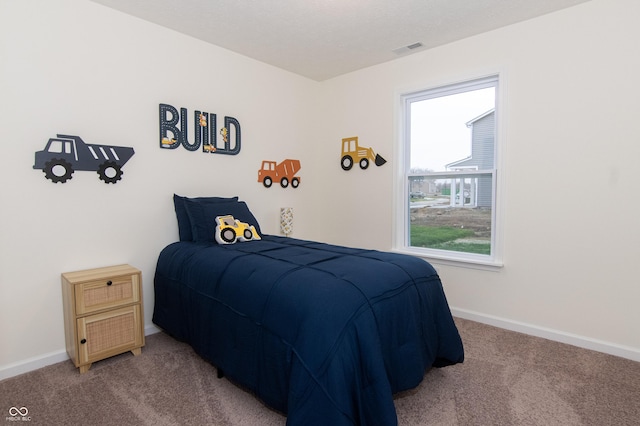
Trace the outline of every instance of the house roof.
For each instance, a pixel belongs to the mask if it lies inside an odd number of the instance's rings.
[[[445,165],[445,168],[451,168],[457,166],[464,165],[464,163],[469,161],[472,160],[472,156],[469,156],[465,158],[460,160],[458,160],[453,162]],[[475,167],[475,165],[469,165],[469,167]]]
[[[464,124],[468,127],[471,127],[475,122],[495,112],[495,108],[493,108],[489,110],[474,118],[466,123]]]

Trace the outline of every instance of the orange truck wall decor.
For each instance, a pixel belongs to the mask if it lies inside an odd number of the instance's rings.
[[[263,161],[261,169],[258,172],[258,182],[261,182],[266,188],[270,188],[273,182],[276,181],[280,182],[281,187],[286,188],[291,184],[291,187],[296,188],[300,185],[300,177],[294,175],[301,169],[300,160],[290,159],[286,159],[277,164],[275,161]]]
[[[369,165],[370,161],[374,161],[376,166],[381,166],[386,163],[386,160],[378,154],[375,154],[372,148],[358,146],[358,137],[342,138],[342,147],[341,166],[343,170],[348,171],[353,167],[354,162],[358,162],[361,169],[367,169]]]

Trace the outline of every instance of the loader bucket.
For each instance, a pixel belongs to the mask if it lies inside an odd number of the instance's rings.
[[[378,154],[377,153],[374,161],[376,165],[377,166],[381,166],[386,163],[386,160]]]

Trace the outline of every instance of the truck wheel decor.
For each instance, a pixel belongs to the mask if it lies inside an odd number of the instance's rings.
[[[123,172],[120,166],[113,161],[106,161],[100,165],[97,172],[100,180],[102,180],[106,183],[115,183],[122,178]]]
[[[293,189],[299,186],[301,179],[295,174],[301,169],[300,160],[286,159],[279,163],[266,160],[262,162],[262,166],[260,170],[258,170],[258,182],[261,182],[266,188],[270,188],[274,181],[280,182],[281,188],[286,188],[290,185]]]
[[[351,169],[353,165],[353,158],[349,155],[344,155],[341,160],[341,165],[343,169],[343,170],[347,171]]]
[[[72,178],[72,175],[74,171],[70,163],[69,163],[63,159],[54,158],[46,162],[43,168],[43,172],[45,173],[45,177],[55,183],[63,183]]]
[[[55,138],[49,139],[44,150],[35,152],[35,163],[33,168],[43,170],[45,177],[55,183],[64,183],[71,178],[75,170],[97,172],[99,179],[106,183],[117,183],[123,176],[122,166],[134,155],[134,148],[109,145],[87,144],[78,136],[58,134]]]
[[[372,148],[359,146],[357,137],[342,138],[342,147],[341,166],[343,170],[347,171],[351,169],[356,161],[357,161],[361,169],[364,170],[368,168],[371,160],[377,166],[381,166],[387,162],[381,155],[375,153]]]

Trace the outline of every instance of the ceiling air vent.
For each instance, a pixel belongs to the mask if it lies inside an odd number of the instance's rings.
[[[398,48],[394,49],[393,50],[394,53],[400,55],[422,47],[424,45],[420,42],[417,42],[412,44]]]

